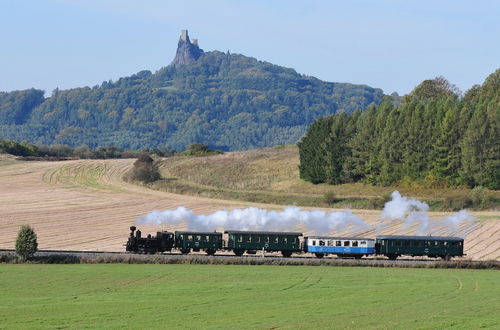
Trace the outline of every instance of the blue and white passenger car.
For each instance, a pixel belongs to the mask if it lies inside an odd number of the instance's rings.
[[[305,237],[304,242],[304,252],[314,253],[316,257],[321,258],[329,254],[334,254],[340,257],[353,257],[358,259],[365,255],[371,255],[375,253],[375,240],[370,238],[350,237],[337,237],[315,236]]]

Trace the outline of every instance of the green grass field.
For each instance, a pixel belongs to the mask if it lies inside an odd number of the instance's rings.
[[[490,270],[457,270],[378,268],[279,266],[168,265],[82,264],[78,265],[0,265],[0,328],[222,328],[226,329],[245,328],[401,328],[441,328],[452,327],[470,329],[500,327],[500,272]]]

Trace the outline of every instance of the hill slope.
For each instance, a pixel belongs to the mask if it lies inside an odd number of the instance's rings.
[[[91,147],[111,145],[128,148],[157,147],[168,147],[180,150],[191,142],[200,142],[226,150],[241,150],[283,144],[294,144],[304,134],[310,123],[319,117],[342,111],[350,113],[356,109],[363,109],[372,103],[380,103],[383,96],[382,90],[360,85],[327,82],[299,74],[295,70],[278,66],[241,55],[210,51],[184,65],[170,65],[155,72],[143,71],[115,82],[104,82],[99,86],[79,88],[64,91],[56,90],[51,97],[44,99],[42,91],[34,90],[0,93],[0,138],[44,144],[60,143],[76,146],[84,143]]]
[[[131,168],[134,160],[130,159],[110,160],[81,160],[61,162],[17,162],[10,157],[0,156],[0,212],[4,226],[0,232],[0,248],[14,248],[16,238],[20,225],[31,224],[37,232],[40,249],[124,251],[123,245],[129,234],[129,226],[134,224],[137,217],[145,215],[154,209],[163,210],[184,206],[192,210],[197,214],[209,214],[222,209],[242,208],[252,206],[269,209],[281,209],[281,206],[234,201],[229,201],[173,194],[154,190],[122,181],[123,174]],[[466,233],[466,252],[468,257],[479,260],[500,260],[500,254],[500,225],[498,211],[484,211],[472,213],[480,219]],[[380,215],[380,210],[353,210],[369,224],[375,224]],[[223,162],[229,157],[254,159],[252,167],[258,166],[257,158],[253,152],[246,156],[238,153],[216,156]],[[140,226],[144,233],[150,233],[160,229],[178,230],[186,228],[183,224],[176,227],[166,226]],[[295,154],[292,158],[297,159],[297,152],[291,149],[278,152],[270,160],[286,159]],[[441,218],[451,213],[428,212],[431,218]],[[383,230],[381,234],[392,234],[398,231],[396,227],[389,227]],[[347,227],[345,232],[330,233],[338,235],[353,235]],[[364,233],[369,237],[373,237],[380,232],[371,231]],[[406,234],[414,229],[408,228]]]

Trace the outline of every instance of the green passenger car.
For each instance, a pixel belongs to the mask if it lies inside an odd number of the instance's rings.
[[[222,233],[218,232],[206,232],[184,231],[175,231],[175,246],[180,250],[182,254],[187,254],[191,251],[199,252],[199,251],[203,250],[209,255],[214,255],[217,250],[221,250],[223,242]]]
[[[228,235],[227,240],[227,249],[233,251],[237,256],[241,256],[245,251],[250,254],[253,254],[259,251],[281,252],[284,257],[290,257],[293,252],[300,252],[301,250],[299,237],[302,236],[302,233],[296,232],[278,232],[256,231],[224,231]]]
[[[454,237],[430,236],[399,236],[385,235],[383,236],[377,236],[375,247],[376,254],[384,255],[393,260],[402,255],[417,256],[440,257],[446,260],[456,256],[463,256],[464,242],[464,238]]]

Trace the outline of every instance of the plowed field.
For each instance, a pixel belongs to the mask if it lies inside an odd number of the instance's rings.
[[[154,209],[172,209],[182,205],[193,210],[197,214],[208,214],[220,209],[254,206],[265,208],[281,209],[281,206],[211,199],[172,194],[153,190],[125,182],[122,177],[131,167],[134,160],[83,160],[59,162],[17,162],[3,156],[0,160],[0,221],[2,225],[0,232],[0,248],[14,248],[17,231],[22,224],[33,225],[38,235],[39,249],[46,249],[123,251],[125,242],[129,232],[128,227],[133,224],[138,217],[146,214]],[[466,254],[476,260],[500,260],[500,212],[474,212],[479,220],[465,231],[466,237]],[[353,210],[371,224],[377,221],[380,211],[364,210]],[[142,227],[144,233],[153,232],[160,229],[183,229],[163,227]],[[401,233],[398,229],[389,227],[384,230],[384,234]],[[442,217],[448,213],[431,213],[431,217]],[[363,236],[375,236],[375,231],[367,231]],[[350,233],[334,233],[338,235]]]

